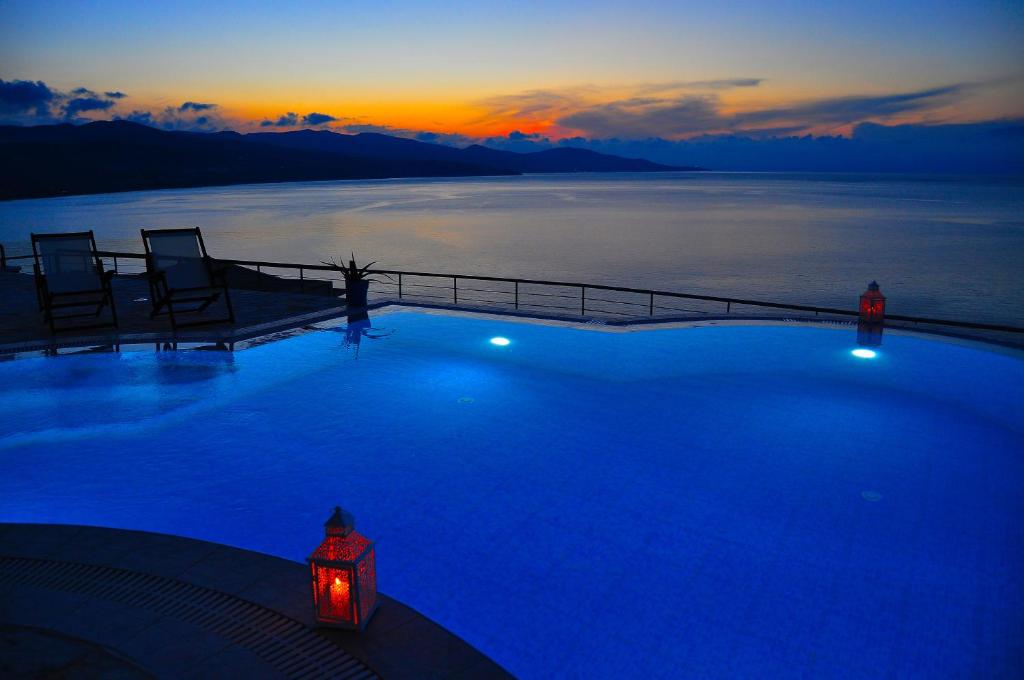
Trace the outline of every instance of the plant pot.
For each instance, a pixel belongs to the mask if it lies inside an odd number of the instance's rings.
[[[346,302],[348,308],[363,308],[367,306],[367,296],[370,281],[364,280],[346,280]]]

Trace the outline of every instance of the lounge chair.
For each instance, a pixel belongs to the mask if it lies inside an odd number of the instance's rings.
[[[112,271],[105,272],[97,251],[93,231],[50,234],[31,234],[34,263],[33,267],[39,308],[53,333],[112,326],[117,327],[117,317],[111,286]],[[96,318],[96,322],[58,327],[58,323],[68,319],[78,319]],[[110,309],[110,321],[97,321],[106,306]]]
[[[224,268],[217,267],[207,253],[199,228],[179,229],[141,230],[146,254],[147,271],[153,308],[151,317],[167,312],[173,329],[235,321]],[[178,314],[202,314],[212,304],[223,297],[227,313],[227,317],[207,318],[183,323],[178,321]]]

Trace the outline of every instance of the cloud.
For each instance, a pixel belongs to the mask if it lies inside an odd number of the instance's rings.
[[[653,94],[663,92],[695,90],[701,91],[708,90],[726,90],[738,88],[758,87],[764,82],[764,78],[731,78],[725,79],[694,81],[673,81],[640,85],[635,88],[635,94],[639,95],[646,94]]]
[[[159,111],[135,110],[125,115],[115,115],[114,120],[125,120],[169,131],[211,132],[227,129],[232,126],[216,113],[217,104],[207,104],[199,108],[179,106],[169,106]]]
[[[210,103],[202,103],[190,101],[186,101],[178,107],[178,112],[185,112],[189,111],[198,112],[214,109],[218,105]]]
[[[14,117],[25,115],[43,117],[50,117],[50,106],[58,95],[42,81],[13,80],[9,82],[0,78],[0,115]]]
[[[260,127],[296,127],[303,125],[316,127],[340,120],[339,118],[328,114],[313,112],[301,116],[294,112],[287,112],[279,117],[277,120],[262,120],[259,124]]]
[[[794,104],[790,106],[759,109],[727,115],[722,113],[718,96],[712,93],[667,97],[637,96],[589,106],[560,117],[555,121],[562,127],[580,132],[589,137],[623,137],[628,138],[663,137],[674,138],[697,134],[728,132],[751,134],[764,127],[783,128],[790,132],[854,125],[869,120],[886,120],[898,115],[938,108],[959,99],[971,87],[965,83],[880,96],[853,96],[830,98]]]
[[[298,125],[299,119],[298,114],[292,112],[288,112],[280,117],[275,121],[269,120],[264,120],[259,123],[260,127],[294,127]]]
[[[802,122],[806,127],[834,124],[851,124],[874,118],[885,118],[904,113],[934,108],[947,103],[963,94],[969,86],[965,84],[955,84],[947,86],[881,96],[852,96],[824,99],[787,107],[759,110],[737,114],[731,119],[735,125],[745,125],[781,122]]]
[[[113,101],[107,99],[103,99],[91,97],[80,97],[68,100],[64,106],[64,114],[67,119],[77,119],[79,113],[89,111],[105,111],[111,109],[114,105]]]
[[[120,119],[148,126],[157,126],[152,113],[153,112],[135,110]]]
[[[486,110],[487,114],[479,120],[492,120],[496,118],[522,119],[526,122],[552,121],[594,106],[618,102],[624,105],[628,101],[632,107],[642,104],[667,103],[670,99],[665,96],[669,93],[680,95],[685,92],[718,91],[759,86],[765,79],[745,77],[695,81],[669,81],[627,86],[604,86],[584,85],[571,87],[560,90],[536,89],[512,94],[492,96],[475,102]],[[650,95],[663,95],[659,98],[650,98]]]
[[[42,81],[15,80],[7,81],[0,79],[0,122],[29,125],[48,124],[63,122],[85,122],[90,119],[80,117],[80,114],[88,112],[106,112],[114,108],[116,100],[124,98],[125,94],[121,92],[110,92],[98,93],[86,87],[77,87],[65,92],[53,89]]]
[[[500,118],[525,119],[527,120],[546,119],[575,110],[586,104],[587,93],[595,89],[588,87],[576,87],[560,92],[547,89],[537,89],[513,94],[493,96],[478,101],[477,104],[487,109],[487,114],[481,120]]]
[[[597,105],[559,118],[556,122],[563,127],[584,132],[587,136],[602,137],[616,137],[623,136],[637,138],[656,136],[678,136],[720,129],[727,125],[718,110],[718,102],[715,97],[703,95],[693,95],[675,99],[634,98]]]
[[[337,118],[328,114],[312,112],[303,117],[303,124],[315,126],[321,125],[332,122],[337,121]]]

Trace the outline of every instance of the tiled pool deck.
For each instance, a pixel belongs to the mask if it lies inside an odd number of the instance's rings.
[[[116,277],[112,284],[119,321],[119,329],[105,328],[51,334],[38,309],[33,276],[0,272],[0,351],[18,351],[45,348],[54,343],[91,345],[162,341],[175,337],[180,341],[231,342],[345,314],[344,303],[334,296],[281,292],[268,292],[235,288],[230,292],[237,324],[219,324],[183,330],[173,335],[167,315],[151,318],[148,285],[144,279],[131,277]],[[205,313],[207,317],[217,318],[226,315],[219,301]],[[185,322],[203,317],[185,318]],[[104,310],[103,319],[109,318]]]
[[[33,277],[22,273],[0,272],[0,356],[70,347],[106,347],[144,343],[223,344],[234,350],[234,343],[262,342],[278,334],[346,316],[345,300],[333,295],[280,291],[273,292],[233,287],[231,292],[236,324],[223,323],[172,331],[166,315],[151,319],[148,287],[144,279],[132,276],[114,277],[113,286],[120,327],[52,334],[38,311]],[[371,298],[371,310],[398,305],[428,311],[497,315],[505,319],[519,318],[532,322],[595,326],[609,329],[637,330],[654,325],[664,328],[674,324],[690,326],[747,323],[812,323],[857,328],[848,318],[770,313],[744,316],[736,314],[720,317],[697,314],[674,317],[629,317],[607,318],[595,311],[591,317],[537,310],[519,311],[476,303],[449,304],[411,298]],[[942,327],[887,323],[886,332],[919,332],[942,335],[948,339],[986,342],[992,350],[999,346],[1023,348],[1024,340],[1019,333],[1003,333],[967,331]],[[211,317],[223,316],[222,303],[215,303],[206,314]],[[256,283],[275,279],[264,274]]]
[[[66,525],[0,524],[0,677],[59,677],[73,669],[85,677],[172,677],[503,678],[509,676],[491,660],[419,613],[386,596],[366,630],[360,634],[313,628],[307,568],[304,564],[208,542],[153,533]]]

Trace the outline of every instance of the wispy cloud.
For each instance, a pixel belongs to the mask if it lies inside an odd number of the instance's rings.
[[[936,109],[958,100],[971,88],[970,84],[954,84],[946,86],[882,95],[836,97],[796,103],[791,105],[724,114],[719,97],[716,93],[695,94],[673,97],[639,96],[590,105],[556,119],[558,125],[594,137],[623,137],[628,138],[663,137],[676,138],[695,134],[725,132],[752,132],[765,127],[785,128],[788,132],[854,125],[869,120],[888,120],[899,115]]]
[[[207,111],[216,108],[217,104],[196,102],[190,101],[186,101],[178,107],[178,112],[185,112],[189,111],[198,112]]]
[[[657,83],[648,83],[637,86],[633,91],[638,95],[663,93],[677,91],[719,91],[740,88],[747,88],[758,87],[764,82],[764,78],[730,78],[726,79],[691,81],[673,81]]]

